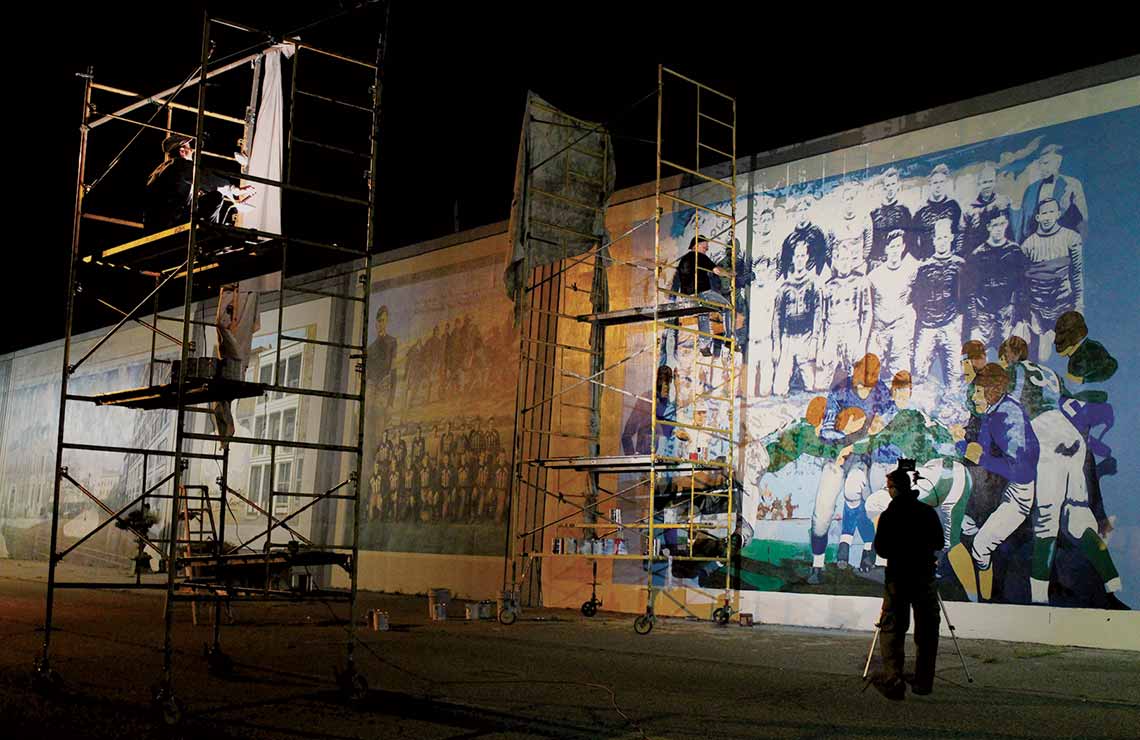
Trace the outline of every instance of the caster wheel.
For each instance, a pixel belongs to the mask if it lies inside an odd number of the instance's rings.
[[[722,607],[715,610],[712,615],[714,622],[720,626],[724,626],[728,624],[731,614],[730,609]]]
[[[232,674],[234,669],[233,661],[230,656],[219,649],[212,649],[207,646],[205,652],[209,672],[214,675],[221,676],[227,676]]]
[[[590,600],[582,603],[580,610],[583,615],[587,617],[591,617],[596,616],[598,604],[595,600]]]
[[[172,690],[167,687],[158,687],[154,693],[153,706],[158,720],[167,727],[177,727],[182,723],[184,715],[183,707],[174,695]]]
[[[369,688],[365,676],[350,669],[343,672],[337,672],[336,680],[343,700],[351,704],[358,704],[367,696]]]
[[[59,693],[63,687],[62,677],[55,671],[43,665],[37,659],[34,669],[32,680],[33,688],[38,692],[46,696],[51,696]]]
[[[634,630],[637,634],[642,635],[648,634],[652,631],[655,621],[653,617],[646,615],[641,615],[635,619],[634,626]]]
[[[514,623],[518,617],[517,611],[513,609],[508,608],[501,610],[498,614],[498,621],[502,624],[508,626]]]

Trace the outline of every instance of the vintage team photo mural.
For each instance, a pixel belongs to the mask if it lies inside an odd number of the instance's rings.
[[[1130,108],[868,168],[810,177],[797,165],[752,173],[750,193],[738,199],[736,305],[745,317],[738,323],[737,392],[745,548],[731,568],[742,588],[872,596],[880,594],[885,562],[871,550],[877,517],[886,507],[885,475],[903,458],[916,460],[923,500],[940,511],[947,540],[937,569],[944,597],[986,602],[1122,608],[1139,575],[1135,462],[1123,450],[1137,437],[1135,287],[1139,218],[1133,186],[1140,178],[1140,108]],[[677,261],[689,250],[698,227],[692,211],[666,214],[663,228]],[[675,562],[674,585],[718,582]],[[663,337],[661,365],[672,364],[683,350]],[[726,224],[700,219],[702,237],[727,233]],[[666,432],[656,445],[674,451],[690,443]],[[692,412],[709,420],[727,412],[711,402]],[[708,288],[729,300],[729,280],[713,277]],[[734,267],[715,246],[707,255],[724,272]],[[701,352],[727,367],[727,353],[700,347]],[[634,250],[653,256],[652,233]],[[647,387],[652,382],[648,367],[636,373]],[[626,566],[623,581],[644,578]]]
[[[374,271],[367,362],[368,403],[365,431],[365,476],[361,541],[364,549],[391,552],[502,556],[505,545],[517,359],[517,334],[513,326],[511,305],[500,286],[504,253],[497,248],[480,257],[463,250],[447,250],[411,259],[404,265],[381,266]]]

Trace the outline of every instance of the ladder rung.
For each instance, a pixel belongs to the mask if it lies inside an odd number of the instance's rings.
[[[732,219],[731,215],[707,206],[667,193],[662,192],[661,196],[669,199],[691,208],[707,212],[728,220]]]
[[[665,165],[702,179],[714,184],[720,185],[732,191],[736,190],[735,185],[720,179],[708,175],[662,158],[661,163]]]
[[[699,114],[701,118],[714,122],[726,128],[731,129],[735,127],[731,124],[708,114],[702,112]]]
[[[727,158],[731,159],[735,158],[729,153],[701,142],[698,142],[698,147],[703,148],[721,155]]]

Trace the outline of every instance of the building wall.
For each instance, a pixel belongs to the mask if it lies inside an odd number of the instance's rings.
[[[1089,541],[1108,555],[1126,590],[1116,595],[1127,604],[1140,574],[1140,506],[1130,494],[1140,481],[1135,458],[1124,451],[1139,431],[1140,403],[1128,390],[1137,380],[1135,305],[1138,216],[1134,183],[1140,181],[1140,76],[1127,78],[925,128],[867,128],[862,142],[808,158],[759,156],[757,168],[740,175],[737,236],[751,268],[741,272],[742,353],[733,359],[741,505],[752,536],[734,573],[743,590],[737,606],[769,622],[870,628],[881,575],[858,567],[886,469],[903,449],[886,449],[866,459],[862,478],[845,470],[838,484],[825,482],[831,459],[783,434],[803,423],[807,403],[848,379],[853,357],[877,348],[887,361],[879,378],[889,390],[895,371],[907,368],[914,379],[909,409],[920,412],[932,464],[973,482],[970,508],[945,512],[947,524],[958,524],[963,512],[979,527],[996,511],[1005,487],[964,460],[951,438],[970,418],[954,346],[943,369],[915,368],[916,335],[901,338],[896,352],[882,352],[883,331],[872,327],[847,357],[825,367],[814,349],[781,372],[772,333],[781,262],[792,263],[794,222],[809,219],[827,240],[809,282],[818,295],[851,263],[866,273],[868,255],[850,244],[867,220],[884,199],[883,181],[889,167],[898,171],[899,199],[913,215],[927,203],[934,168],[946,165],[948,194],[968,215],[985,163],[994,164],[996,193],[1008,199],[1012,241],[1025,242],[1035,185],[1047,147],[1060,144],[1063,202],[1081,239],[1083,296],[1069,306],[1058,281],[1075,278],[1063,265],[1038,269],[1036,283],[1022,283],[1015,315],[994,342],[1016,333],[1029,340],[1032,361],[1052,370],[1070,391],[1095,390],[1108,394],[1073,400],[1043,436],[1077,433],[1070,448],[1091,449],[1080,420],[1113,411],[1112,428],[1093,427],[1092,472],[1064,469],[1055,446],[1034,469],[1052,485],[1054,468],[1072,472],[1055,508],[1062,512],[1049,588],[1053,606],[1031,606],[1030,573],[1035,538],[1032,511],[993,552],[994,603],[971,604],[958,571],[944,571],[943,589],[962,634],[1135,648],[1136,618],[1108,611],[1104,558],[1087,550]],[[447,244],[424,245],[381,257],[372,275],[371,316],[322,300],[286,306],[285,325],[311,338],[328,340],[368,321],[364,477],[362,484],[360,587],[412,592],[443,586],[467,598],[487,598],[503,587],[507,529],[501,471],[509,467],[518,367],[518,337],[500,279],[509,248],[502,229],[490,228]],[[0,485],[0,556],[45,557],[54,453],[60,350],[58,342],[0,359],[4,416]],[[643,190],[616,198],[607,218],[615,256],[624,263],[610,273],[611,306],[645,305],[653,286],[633,264],[653,257],[653,198]],[[1120,364],[1110,378],[1078,385],[1068,362],[1040,339],[1061,308],[1081,309],[1091,334]],[[126,329],[79,375],[77,392],[97,392],[144,382],[150,333]],[[77,408],[75,433],[116,444],[170,437],[163,415]],[[143,484],[133,460],[87,452],[68,456],[68,469],[109,503],[124,502]],[[643,394],[652,386],[654,338],[639,326],[609,332],[606,363],[639,351],[642,356],[607,373],[606,383]],[[589,596],[590,561],[551,557],[540,570],[543,604],[575,607]],[[646,574],[639,561],[602,561],[597,574],[605,607],[637,613],[644,609]],[[282,398],[240,405],[235,416],[246,425],[292,409],[295,424],[317,434],[330,413],[348,436],[358,419],[328,401],[285,408]],[[298,455],[289,472],[297,491],[348,478],[349,460]],[[311,347],[300,351],[303,384],[352,390],[355,374],[340,365],[326,379],[327,353]],[[715,574],[660,574],[678,588],[676,597],[698,613],[713,607]],[[633,401],[618,394],[605,394],[602,410],[603,452],[616,453]],[[690,211],[663,214],[664,258],[677,260],[698,228]],[[82,536],[95,511],[77,491],[64,490],[66,536]],[[341,543],[349,541],[347,503],[316,509]],[[92,541],[91,558],[121,562],[131,543],[111,537]],[[230,478],[249,495],[251,465],[265,463],[253,449]],[[811,346],[830,349],[831,324],[812,322]],[[685,198],[723,207],[706,187],[685,187]],[[235,516],[244,540],[264,523],[242,511]],[[913,227],[904,234],[908,252],[924,248],[927,235]],[[582,344],[578,322],[560,322],[561,339]],[[565,285],[589,285],[588,265],[564,275]],[[846,569],[835,562],[844,534],[851,535]],[[544,533],[547,553],[554,537],[584,535],[551,527]],[[1073,524],[1091,515],[1098,542]],[[544,511],[548,522],[571,511],[555,502]],[[203,462],[191,468],[206,483],[217,475]],[[265,312],[261,331],[271,339],[276,312]],[[572,441],[554,443],[550,454],[578,452]],[[1104,513],[1085,501],[1098,483]],[[441,496],[445,468],[456,494]],[[808,583],[821,554],[820,583]],[[961,237],[951,247],[959,256],[969,249]],[[724,383],[727,365],[722,361],[713,383]],[[700,232],[719,231],[719,224],[701,222]],[[298,526],[311,533],[314,524],[307,515]],[[386,305],[383,333],[376,313]]]

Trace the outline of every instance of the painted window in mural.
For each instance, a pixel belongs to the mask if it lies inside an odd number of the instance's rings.
[[[511,305],[498,284],[505,255],[496,247],[480,257],[458,248],[411,259],[409,265],[377,268],[374,274],[367,361],[367,407],[365,446],[364,520],[361,539],[364,549],[403,552],[502,555],[505,539],[510,476],[509,463],[517,371],[517,336],[511,321]]]
[[[796,179],[791,167],[751,174],[756,187],[736,204],[748,227],[738,227],[738,265],[710,249],[710,261],[737,274],[738,295],[733,298],[714,279],[707,288],[740,307],[740,393],[744,468],[740,498],[751,539],[732,568],[742,588],[878,596],[885,562],[872,549],[877,516],[886,508],[885,476],[903,457],[918,461],[922,498],[942,515],[947,540],[937,569],[944,597],[980,601],[1119,608],[1122,584],[1139,577],[1135,541],[1140,510],[1129,494],[1138,482],[1134,471],[1124,472],[1112,448],[1136,433],[1136,401],[1125,391],[1135,370],[1118,364],[1122,338],[1135,347],[1135,296],[1118,269],[1134,270],[1140,216],[1135,207],[1135,183],[1140,181],[1140,109],[1135,107],[828,177]],[[679,260],[699,230],[692,211],[665,216]],[[699,348],[712,358],[706,378],[674,378],[674,396],[683,397],[685,384],[715,387],[729,360]],[[676,354],[687,350],[662,336],[662,363],[685,367]],[[715,238],[726,226],[702,216],[699,232]],[[675,563],[694,586],[714,579]],[[694,414],[724,413],[711,406]],[[636,249],[653,254],[644,239]]]

